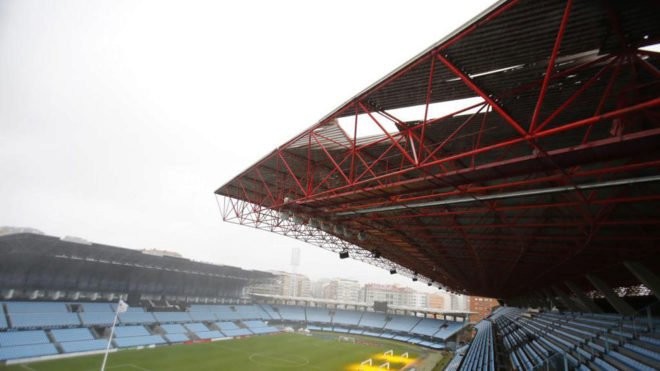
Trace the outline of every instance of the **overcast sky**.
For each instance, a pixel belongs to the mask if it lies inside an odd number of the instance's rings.
[[[95,242],[137,249],[167,249],[197,260],[263,270],[289,270],[291,248],[301,248],[301,266],[297,270],[313,279],[340,276],[359,280],[409,284],[413,282],[356,261],[341,260],[333,253],[278,235],[222,222],[213,191],[282,143],[312,125],[330,111],[489,7],[493,1],[271,1],[60,1],[0,0],[0,225],[34,227],[54,236],[75,235]],[[426,286],[421,283],[411,286],[421,290]]]

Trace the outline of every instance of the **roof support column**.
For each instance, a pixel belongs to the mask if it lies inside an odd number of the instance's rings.
[[[596,276],[588,274],[586,277],[598,291],[602,293],[610,304],[622,315],[633,315],[636,311],[615,293],[612,288],[608,285],[602,280]]]
[[[585,307],[586,311],[593,313],[602,313],[602,309],[595,304],[591,299],[587,297],[581,289],[574,283],[570,281],[564,281],[565,285],[575,294],[578,302],[584,307]]]
[[[530,293],[529,296],[531,304],[534,308],[544,308],[546,305],[545,298],[541,296],[538,295],[538,293]]]
[[[553,291],[556,293],[559,299],[566,307],[569,311],[575,312],[579,312],[580,310],[579,306],[577,306],[575,302],[563,291],[559,288],[555,286],[552,286]]]
[[[555,295],[553,295],[551,291],[547,289],[544,289],[540,292],[542,292],[542,295],[544,295],[549,305],[549,310],[552,310],[553,307],[557,307],[557,305]]]
[[[632,272],[635,277],[641,281],[646,287],[648,287],[657,298],[660,299],[660,278],[642,264],[638,262],[631,261],[627,261],[623,263],[627,269]]]
[[[541,292],[535,292],[530,295],[534,298],[535,304],[539,309],[543,309],[547,310],[551,309],[551,305],[550,305],[547,297]]]

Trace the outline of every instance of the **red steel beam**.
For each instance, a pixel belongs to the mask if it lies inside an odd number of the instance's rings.
[[[532,115],[529,132],[535,132],[535,127],[539,118],[540,111],[547,91],[549,81],[552,74],[557,56],[558,56],[560,47],[569,17],[572,4],[572,0],[568,0],[561,21],[549,61],[539,94],[535,108]]]
[[[510,116],[494,99],[473,82],[471,78],[440,53],[438,53],[437,58],[453,73],[458,77],[471,89],[488,103],[510,126],[524,138],[528,137],[528,134],[515,119]]]

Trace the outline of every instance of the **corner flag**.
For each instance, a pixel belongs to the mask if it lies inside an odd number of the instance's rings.
[[[116,324],[119,314],[128,311],[129,305],[120,298],[116,308],[116,309],[109,337],[108,336],[108,341],[101,368],[101,371],[104,371],[106,364],[111,343],[113,337]]]
[[[129,306],[129,305],[122,300],[120,299],[118,304],[117,307],[117,313],[123,313],[127,311]]]

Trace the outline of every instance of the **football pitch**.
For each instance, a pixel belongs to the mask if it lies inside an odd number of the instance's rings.
[[[218,370],[334,370],[382,370],[377,367],[389,361],[390,370],[399,370],[414,367],[418,370],[434,368],[424,359],[433,353],[436,360],[438,352],[402,343],[373,338],[347,335],[349,342],[339,340],[339,334],[315,334],[311,336],[296,334],[279,334],[207,343],[185,344],[137,350],[126,350],[110,353],[106,370],[115,371]],[[100,369],[103,355],[94,355],[2,367],[0,369],[16,371],[95,371]],[[359,364],[371,358],[372,367]],[[388,350],[393,350],[393,356],[383,355]],[[400,356],[408,351],[408,358]]]

